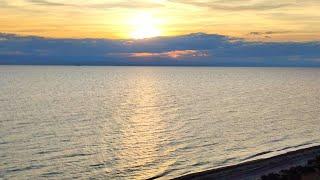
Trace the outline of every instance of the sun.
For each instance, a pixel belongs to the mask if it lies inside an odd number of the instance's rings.
[[[155,18],[152,14],[146,13],[141,13],[132,18],[130,23],[133,28],[133,30],[131,33],[131,38],[136,39],[142,39],[156,37],[161,35],[161,31],[159,27],[159,25],[161,21],[160,20]]]

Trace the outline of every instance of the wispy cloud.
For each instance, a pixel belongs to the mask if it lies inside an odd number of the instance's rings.
[[[291,31],[267,31],[263,32],[250,32],[249,35],[265,35],[280,34],[285,34],[293,32]]]
[[[207,52],[208,51],[190,50],[174,50],[176,51],[163,52],[159,53],[141,52],[125,54],[128,55],[130,57],[142,58],[153,57],[159,57],[166,58],[179,59],[191,57],[204,57],[209,56]]]
[[[262,14],[262,15],[267,17],[279,20],[293,21],[298,22],[296,21],[313,22],[320,22],[320,15],[316,14],[311,15],[309,14],[304,13],[296,14],[298,13],[293,13],[277,12],[278,13],[274,13]]]
[[[72,4],[59,3],[45,0],[27,0],[30,2],[34,4],[40,5],[51,6],[72,6]]]
[[[256,11],[267,10],[276,9],[289,6],[294,5],[294,3],[290,3],[274,2],[272,3],[267,1],[263,2],[256,2],[252,3],[252,1],[237,0],[227,1],[220,1],[222,0],[216,1],[206,1],[186,0],[169,0],[172,2],[184,4],[187,4],[200,7],[209,8],[218,10],[233,11],[249,11],[253,10]]]
[[[63,3],[46,0],[26,0],[29,2],[36,5],[49,6],[60,6],[69,7],[88,8],[104,9],[119,8],[155,8],[162,7],[163,5],[159,3],[148,2],[134,1],[136,2],[130,1],[122,1],[114,3],[87,3],[83,4],[79,3],[77,4],[67,3]]]
[[[0,7],[2,7],[2,8],[7,6],[8,5],[6,1],[2,0],[0,0]]]
[[[267,39],[271,39],[273,35],[278,35],[287,34],[294,33],[291,31],[266,31],[262,32],[255,31],[248,33],[249,36],[256,37],[263,37]]]

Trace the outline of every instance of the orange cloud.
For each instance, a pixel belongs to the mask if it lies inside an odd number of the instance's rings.
[[[206,51],[190,50],[174,50],[176,51],[172,51],[157,53],[152,53],[146,52],[132,53],[128,56],[133,57],[165,57],[170,58],[177,59],[185,57],[204,57],[208,56],[208,53]]]

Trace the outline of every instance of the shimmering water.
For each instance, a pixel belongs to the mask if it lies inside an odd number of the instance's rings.
[[[320,143],[320,69],[290,68],[216,68],[194,67],[100,67],[0,66],[0,178],[36,179],[49,177],[58,179],[81,178],[143,179],[155,177],[167,179],[185,174],[238,163]]]

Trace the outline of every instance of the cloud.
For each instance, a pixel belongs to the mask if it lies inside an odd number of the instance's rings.
[[[267,18],[271,18],[279,20],[291,21],[298,22],[298,21],[303,22],[320,22],[320,17],[319,15],[314,13],[315,14],[309,14],[303,13],[299,14],[295,13],[291,13],[277,12],[279,13],[274,13],[260,14],[266,16]],[[320,0],[319,3],[320,5]]]
[[[262,37],[267,39],[271,39],[272,37],[272,35],[285,34],[294,33],[291,31],[266,31],[262,32],[255,31],[248,33],[249,36],[258,37]]]
[[[136,1],[137,2],[129,1],[123,1],[115,3],[91,3],[81,4],[63,3],[59,3],[47,0],[26,0],[29,2],[36,5],[49,6],[61,6],[68,7],[87,8],[103,9],[122,8],[155,8],[162,7],[163,5],[159,3],[148,2],[144,2]]]
[[[122,55],[127,57],[142,58],[154,58],[156,57],[161,58],[180,59],[194,57],[204,57],[209,56],[207,52],[206,51],[194,50],[173,50],[175,51],[162,52],[158,53],[146,52],[126,53],[121,53],[117,55]]]
[[[267,35],[280,34],[284,34],[291,33],[291,31],[267,31],[263,32],[250,32],[249,35]]]
[[[320,66],[320,42],[249,42],[241,39],[220,35],[199,33],[170,37],[162,37],[140,40],[121,40],[99,39],[62,39],[48,38],[33,36],[22,36],[11,34],[0,33],[0,64],[42,64],[83,65],[181,65],[214,66]],[[276,33],[284,33],[279,31],[256,32],[265,36]]]
[[[210,8],[218,10],[238,11],[257,10],[265,10],[276,9],[296,4],[292,2],[284,3],[270,3],[269,1],[263,2],[250,3],[251,1],[240,0],[222,1],[224,0],[214,1],[207,1],[185,0],[168,0],[171,2],[175,3],[192,5],[194,6]],[[25,0],[31,3],[36,5],[49,6],[60,6],[71,7],[94,8],[100,9],[104,8],[106,9],[113,8],[157,8],[165,6],[160,3],[153,2],[137,1],[122,1],[115,3],[92,3],[80,4],[64,3],[56,2],[49,0]]]
[[[30,2],[34,4],[40,5],[51,6],[71,6],[71,4],[67,4],[54,2],[45,0],[27,0]]]
[[[13,0],[13,3],[12,0],[9,4],[9,1],[1,0],[0,1],[0,9],[5,9],[14,10],[18,12],[27,12],[29,13],[42,12],[42,11],[31,9],[25,7],[20,5],[15,4]]]
[[[0,10],[1,8],[8,9],[14,9],[17,7],[12,5],[10,5],[7,1],[3,0],[0,0]]]
[[[0,7],[3,7],[8,5],[6,1],[2,0],[0,0]]]
[[[252,1],[237,0],[227,1],[221,1],[223,0],[217,1],[206,1],[186,0],[170,0],[170,1],[175,3],[186,4],[200,7],[209,8],[217,10],[234,11],[252,11],[250,10],[258,11],[269,10],[281,8],[293,5],[296,5],[293,3],[282,3],[276,2],[278,3],[273,3],[269,1],[265,1],[252,3]]]

